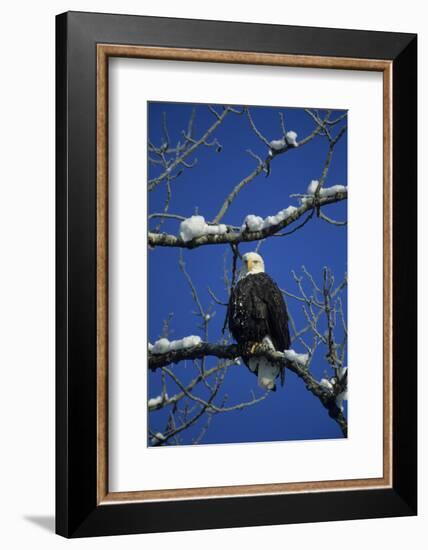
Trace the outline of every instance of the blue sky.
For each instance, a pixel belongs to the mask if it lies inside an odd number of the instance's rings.
[[[246,116],[230,113],[213,135],[221,145],[221,152],[215,147],[200,147],[187,161],[197,158],[197,163],[171,182],[172,192],[168,212],[188,217],[197,212],[209,221],[216,215],[225,198],[235,185],[253,170],[258,162],[245,151],[249,149],[264,159],[268,149],[251,129]],[[214,415],[201,443],[222,443],[332,438],[342,437],[339,427],[293,373],[287,370],[285,384],[260,403],[242,410]],[[298,293],[291,271],[301,274],[301,266],[305,266],[320,284],[324,265],[332,269],[338,284],[342,280],[347,269],[347,226],[335,226],[315,217],[305,226],[289,236],[267,239],[260,248],[267,271],[282,289]],[[289,197],[294,193],[304,193],[311,180],[320,178],[328,148],[326,137],[318,136],[309,143],[274,159],[269,177],[262,173],[242,190],[221,221],[226,224],[241,225],[247,213],[267,217],[290,205],[298,205],[298,199]],[[148,310],[149,339],[152,343],[160,337],[164,321],[172,313],[170,339],[178,339],[191,334],[202,335],[200,319],[194,313],[196,308],[188,284],[178,266],[179,248],[158,247],[149,251]],[[230,270],[232,255],[228,245],[214,245],[183,251],[186,267],[197,289],[204,309],[216,312],[209,326],[209,341],[219,341],[226,311],[224,307],[214,303],[207,290],[209,286],[221,301],[228,301],[223,278],[224,261]],[[150,102],[148,106],[149,116],[148,132],[150,141],[158,146],[163,142],[162,119],[165,112],[170,140],[174,145],[182,136],[181,131],[187,128],[192,109],[196,108],[194,135],[198,138],[216,120],[206,105]],[[260,132],[269,140],[282,138],[279,113],[283,113],[287,132],[294,129],[300,140],[314,130],[314,122],[302,109],[281,107],[250,107],[253,119]],[[227,394],[227,406],[250,400],[252,391],[258,396],[264,392],[257,386],[257,378],[243,365],[229,368],[218,399]],[[347,134],[337,144],[324,188],[338,184],[347,185]],[[164,211],[166,197],[166,187],[164,182],[149,193],[149,213]],[[311,365],[312,373],[319,379],[331,372],[324,358],[325,348],[319,347]],[[190,361],[170,367],[183,383],[190,381],[197,373]],[[149,414],[150,429],[155,432],[163,431],[167,421],[168,409],[163,409]],[[347,202],[343,201],[324,208],[326,215],[338,220],[347,220]],[[286,303],[299,329],[306,324],[300,302],[289,298]],[[180,434],[180,444],[192,443],[204,424],[203,416],[199,423]],[[149,374],[148,397],[158,396],[161,388],[161,377],[158,371]],[[179,221],[167,219],[161,228],[164,232],[178,234]],[[150,164],[148,169],[149,180],[159,174],[162,168]],[[240,253],[254,250],[257,243],[240,244]],[[179,391],[172,381],[167,383],[169,396]],[[208,358],[206,367],[215,366],[217,358]],[[299,352],[305,352],[300,343],[295,342],[292,347]],[[341,296],[346,314],[346,290]],[[334,111],[330,117],[339,116],[344,111]],[[149,225],[153,230],[158,220],[152,220]],[[201,388],[199,395],[206,396]]]

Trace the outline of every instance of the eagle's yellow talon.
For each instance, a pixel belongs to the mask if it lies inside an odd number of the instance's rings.
[[[250,353],[253,354],[257,352],[261,345],[260,343],[255,343],[251,346],[250,351]]]

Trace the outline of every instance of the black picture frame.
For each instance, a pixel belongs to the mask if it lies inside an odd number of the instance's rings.
[[[301,27],[73,12],[57,15],[56,25],[56,345],[56,533],[66,537],[75,537],[281,524],[415,515],[417,511],[417,270],[416,266],[417,242],[417,35],[411,34]],[[97,267],[96,182],[97,162],[96,47],[99,43],[211,50],[244,51],[391,61],[393,101],[392,116],[392,264],[393,268],[392,323],[393,480],[390,488],[182,500],[97,504],[97,350],[96,279]]]

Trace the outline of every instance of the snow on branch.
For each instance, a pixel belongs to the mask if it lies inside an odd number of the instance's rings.
[[[300,145],[297,141],[297,133],[294,131],[288,131],[283,138],[277,140],[273,140],[269,142],[269,156],[273,156],[279,152],[283,152],[286,149],[290,147],[297,147]]]
[[[241,228],[241,232],[250,231],[260,231],[260,230],[276,226],[287,219],[289,217],[298,209],[294,206],[290,206],[280,211],[274,216],[269,216],[264,219],[259,216],[253,214],[247,215]]]
[[[149,348],[149,366],[150,370],[155,370],[162,367],[185,360],[202,358],[208,356],[212,356],[224,359],[234,359],[240,356],[240,352],[237,345],[226,345],[202,342],[195,346],[183,348],[179,350],[168,350],[163,353],[155,354],[151,353]]]
[[[165,394],[159,395],[148,400],[147,405],[149,409],[154,410],[160,408],[163,404],[169,400],[168,395],[166,392]]]
[[[308,354],[299,354],[294,351],[295,350],[289,349],[291,350],[284,350],[284,356],[288,361],[297,363],[301,366],[305,367],[306,366],[308,362],[309,356]]]
[[[175,351],[193,347],[199,345],[202,339],[198,336],[191,335],[178,340],[169,341],[167,338],[162,338],[156,341],[154,345],[149,343],[148,349],[151,354],[155,355],[167,353],[171,351]]]
[[[289,131],[285,131],[285,125],[283,115],[281,118],[281,124],[283,131],[283,137],[279,139],[268,141],[266,137],[259,131],[255,124],[251,114],[250,109],[247,107],[243,109],[246,113],[251,127],[254,132],[261,141],[268,147],[270,156],[274,156],[280,152],[284,152],[284,150],[290,147],[298,147],[297,137],[297,133],[293,130]]]
[[[326,188],[319,188],[319,180],[312,180],[308,187],[307,192],[309,196],[314,196],[318,192],[320,197],[324,197],[333,196],[338,193],[342,192],[347,191],[347,187],[342,185],[336,185]]]
[[[309,197],[304,194],[303,198],[307,198],[300,207],[290,207],[281,211],[276,216],[269,216],[266,221],[261,218],[262,221],[261,226],[253,229],[247,226],[247,230],[243,231],[228,230],[224,233],[222,224],[215,226],[216,230],[209,229],[198,236],[188,240],[186,239],[193,235],[193,227],[185,232],[185,241],[183,237],[164,233],[161,234],[149,232],[148,237],[149,246],[178,247],[192,249],[203,245],[224,244],[238,244],[242,242],[247,242],[259,240],[274,235],[278,232],[299,219],[307,212],[315,207],[320,207],[342,201],[347,199],[347,188],[343,186],[333,186],[339,188],[333,193],[329,193],[318,198],[314,196]],[[206,227],[209,228],[214,226],[202,225],[199,221],[200,225],[199,232]],[[322,190],[327,192],[328,188]],[[288,215],[283,215],[286,211]],[[198,225],[192,223],[191,226]]]
[[[180,236],[183,242],[189,242],[196,238],[206,235],[221,235],[227,233],[228,227],[223,224],[215,225],[217,224],[207,224],[203,216],[195,215],[181,222],[180,227]]]

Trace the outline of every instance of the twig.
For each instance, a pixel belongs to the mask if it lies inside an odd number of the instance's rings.
[[[167,169],[161,174],[159,176],[148,181],[148,190],[151,191],[169,175],[178,165],[182,164],[184,160],[194,152],[200,145],[204,144],[209,137],[217,128],[222,122],[229,112],[230,112],[228,108],[226,108],[219,117],[205,132],[202,137],[197,140],[188,148],[174,161],[169,164]],[[186,139],[190,139],[190,135],[186,135]]]
[[[228,303],[220,301],[216,296],[213,291],[212,291],[210,287],[207,287],[207,290],[210,295],[217,304],[223,306],[228,306]]]
[[[334,220],[326,215],[322,212],[320,212],[319,215],[320,219],[321,219],[333,225],[339,226],[343,226],[347,225],[347,221],[340,221]]]
[[[270,148],[270,144],[269,140],[266,139],[256,127],[251,115],[250,111],[248,107],[245,107],[244,110],[247,115],[250,125],[252,129],[258,138],[269,148]]]
[[[205,400],[197,396],[192,393],[185,387],[174,373],[169,369],[165,368],[165,371],[182,391],[188,398],[204,406],[209,406],[209,410],[218,413],[222,413],[240,410],[258,403],[264,400],[270,392],[266,392],[258,398],[255,398],[250,401],[239,403],[238,404],[226,407],[219,407],[211,402],[210,404]]]
[[[148,216],[148,219],[156,218],[175,219],[175,220],[184,221],[186,218],[182,216],[175,214],[169,214],[164,212],[162,213],[153,213]]]

